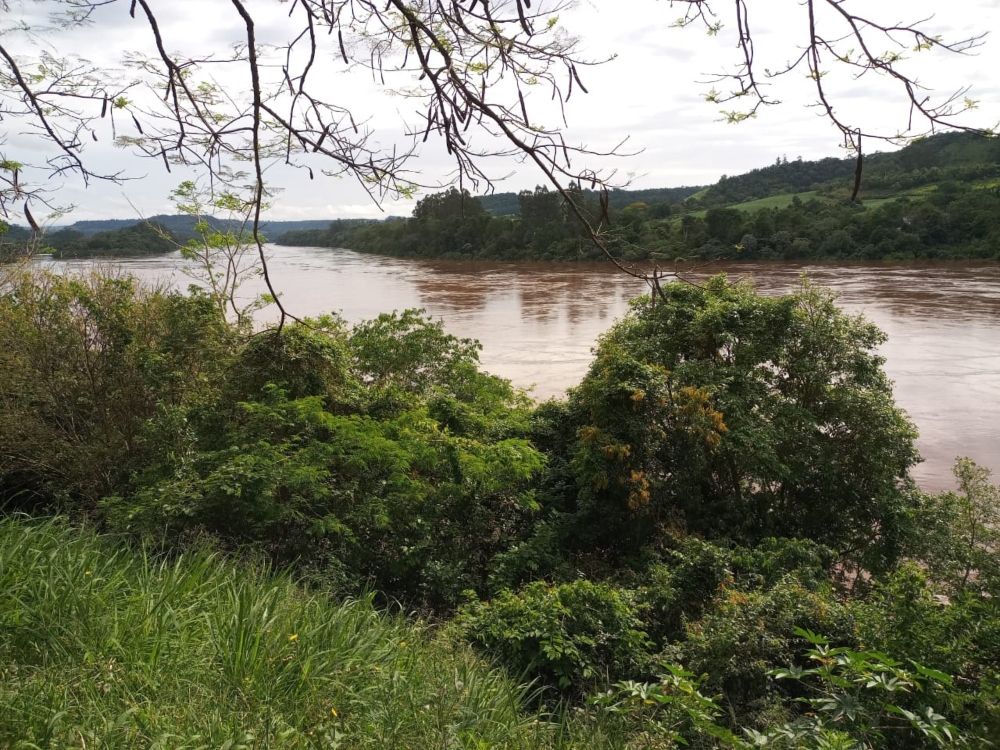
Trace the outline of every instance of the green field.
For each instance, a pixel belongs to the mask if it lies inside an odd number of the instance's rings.
[[[821,200],[828,200],[822,196],[813,191],[799,193],[790,193],[777,195],[733,205],[728,207],[744,211],[751,212],[771,208],[784,208],[791,204],[795,197],[804,202],[817,197]]]

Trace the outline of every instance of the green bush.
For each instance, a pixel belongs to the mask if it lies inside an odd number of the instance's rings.
[[[804,644],[796,633],[796,627],[829,633],[839,644],[856,645],[854,622],[849,611],[829,592],[812,592],[790,575],[770,588],[743,591],[732,585],[723,586],[710,606],[700,618],[687,621],[683,638],[665,648],[661,658],[666,661],[680,663],[698,674],[707,674],[706,688],[723,693],[734,714],[734,722],[757,727],[765,726],[782,715],[785,697],[776,693],[774,685],[768,678],[768,671],[797,661]]]
[[[572,694],[581,694],[604,681],[642,673],[647,668],[649,639],[641,629],[641,618],[635,593],[584,580],[556,586],[537,581],[516,592],[504,590],[489,602],[472,602],[461,608],[454,622],[455,630],[474,645],[497,658],[511,673]]]
[[[568,450],[577,481],[577,530],[595,546],[624,556],[683,532],[750,547],[775,536],[813,540],[870,571],[890,570],[905,551],[912,511],[918,503],[908,472],[919,458],[914,446],[915,429],[895,403],[876,348],[886,337],[873,324],[838,311],[832,294],[806,284],[784,297],[765,297],[747,283],[730,284],[723,275],[699,285],[671,283],[654,299],[637,300],[628,316],[602,336],[593,363],[581,386],[570,393],[570,410],[576,422],[576,441]]]
[[[0,268],[0,412],[0,500],[15,500],[21,507],[56,506],[63,510],[91,512],[103,496],[123,492],[157,449],[144,438],[150,423],[161,409],[210,401],[226,364],[233,339],[229,329],[205,296],[172,294],[138,286],[134,280],[123,276],[61,276],[20,266]]]
[[[0,465],[0,498],[26,509],[46,507],[98,519],[113,529],[173,542],[209,531],[231,549],[252,547],[280,565],[295,565],[311,578],[355,594],[368,586],[411,605],[445,610],[454,607],[465,589],[484,591],[493,558],[528,536],[536,505],[534,482],[544,463],[527,438],[531,414],[527,399],[506,381],[478,371],[478,344],[446,335],[441,326],[412,311],[380,317],[350,330],[334,317],[252,334],[224,319],[216,300],[196,291],[187,296],[144,288],[128,277],[72,277],[11,266],[0,279]]]

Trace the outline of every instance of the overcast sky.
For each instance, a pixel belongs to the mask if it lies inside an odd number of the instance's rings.
[[[719,106],[704,102],[710,74],[738,64],[730,1],[716,3],[724,30],[711,37],[701,27],[671,28],[684,9],[665,0],[585,0],[559,17],[559,25],[580,38],[584,55],[593,59],[615,56],[612,61],[581,73],[590,95],[574,95],[567,109],[569,141],[603,149],[628,136],[625,150],[635,153],[612,162],[595,160],[593,166],[618,169],[619,180],[630,179],[633,189],[712,183],[723,174],[736,174],[773,163],[777,157],[813,159],[841,155],[839,133],[811,107],[816,95],[803,71],[775,81],[770,93],[783,104],[764,109],[757,118],[734,126],[720,122]],[[974,55],[961,57],[940,50],[911,55],[904,69],[922,81],[933,100],[968,84],[980,107],[962,120],[966,124],[993,128],[1000,117],[1000,0],[878,0],[846,0],[846,6],[869,12],[874,19],[892,24],[930,18],[923,26],[950,41],[997,29]],[[60,202],[77,205],[68,220],[116,218],[172,212],[166,196],[184,175],[167,173],[155,162],[137,161],[101,142],[88,146],[90,163],[141,178],[124,186],[94,183],[86,189],[71,179],[61,188]],[[272,219],[324,219],[410,213],[412,202],[385,205],[383,214],[351,180],[323,178],[310,182],[300,171],[275,169],[268,176],[269,183],[282,189],[268,215]],[[239,33],[238,19],[229,0],[163,0],[151,3],[158,11],[167,48],[201,52],[222,49]],[[377,141],[387,146],[402,141],[405,121],[414,121],[412,103],[384,94],[365,72],[327,69],[323,83],[361,119],[369,116]],[[54,52],[72,51],[110,68],[125,50],[150,50],[149,28],[128,17],[128,2],[121,1],[100,9],[91,28],[56,38]],[[905,129],[909,110],[900,92],[868,75],[857,82],[831,72],[829,84],[836,110],[856,124],[890,134]],[[796,0],[748,0],[759,69],[777,69],[798,55],[806,32],[804,9]],[[495,187],[500,191],[515,191],[542,183],[541,175],[528,166],[507,161],[489,165],[494,176],[513,174]],[[415,165],[427,181],[445,180],[452,167],[441,146],[430,142]],[[0,124],[10,159],[29,152],[33,144],[6,120]],[[281,36],[275,0],[251,0],[248,7],[275,22],[263,30]],[[24,54],[31,51],[24,36],[6,34],[5,42]],[[13,3],[14,18],[38,10],[34,3]],[[542,112],[547,91],[528,105]]]

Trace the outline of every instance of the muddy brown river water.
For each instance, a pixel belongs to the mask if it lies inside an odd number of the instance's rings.
[[[514,263],[402,260],[328,249],[272,247],[271,273],[287,307],[301,316],[337,311],[352,322],[398,308],[421,307],[442,320],[450,333],[480,340],[484,368],[532,391],[537,399],[557,396],[580,380],[590,362],[591,350],[598,336],[626,311],[628,300],[646,289],[606,264]],[[966,455],[1000,473],[1000,264],[968,262],[932,263],[767,263],[721,263],[693,271],[692,279],[723,271],[737,277],[752,277],[763,292],[778,294],[795,285],[804,272],[816,283],[834,289],[847,312],[862,313],[890,335],[882,351],[898,402],[921,430],[918,445],[925,460],[913,473],[926,490],[935,491],[953,486],[950,468],[957,455]],[[178,253],[154,258],[116,260],[116,264],[146,280],[158,280],[184,288],[188,283]],[[39,261],[63,269],[85,267],[88,261]]]

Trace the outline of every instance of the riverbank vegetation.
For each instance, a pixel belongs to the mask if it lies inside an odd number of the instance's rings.
[[[565,398],[536,405],[505,381],[479,370],[477,343],[455,338],[416,311],[390,314],[353,326],[331,316],[253,333],[244,318],[234,325],[209,291],[182,294],[144,287],[124,275],[59,276],[14,264],[0,269],[0,492],[6,519],[0,522],[0,744],[13,747],[217,747],[522,747],[526,748],[751,747],[982,747],[1000,732],[1000,571],[994,551],[1000,495],[986,471],[966,460],[956,464],[957,491],[931,496],[913,485],[915,429],[895,403],[876,348],[885,337],[871,323],[839,312],[831,295],[804,282],[792,295],[767,299],[749,285],[715,277],[704,285],[667,284],[654,302],[643,298],[598,343],[589,372]]]
[[[863,174],[863,200],[851,201],[857,160],[832,158],[811,162],[779,158],[774,165],[734,177],[723,177],[717,184],[693,193],[680,189],[651,202],[629,199],[628,191],[620,191],[604,212],[595,193],[575,188],[569,194],[592,224],[607,229],[608,247],[623,261],[855,259],[1000,259],[1000,230],[994,218],[1000,213],[1000,141],[970,134],[937,134],[909,145],[897,152],[869,156]],[[453,189],[418,200],[412,218],[371,222],[334,222],[327,229],[291,232],[277,238],[279,244],[335,247],[403,257],[509,260],[593,260],[603,256],[559,194],[541,187],[517,194],[518,213],[510,214],[510,194],[478,198]]]
[[[58,258],[129,257],[170,253],[194,243],[202,244],[205,232],[236,235],[247,235],[246,219],[205,215],[197,215],[187,212],[174,215],[158,215],[141,221],[129,220],[105,220],[81,221],[49,231],[36,232],[24,227],[0,221],[0,262],[11,261],[38,253],[46,253]],[[276,234],[324,228],[330,223],[314,220],[270,222],[262,225],[262,231]],[[212,206],[213,210],[221,212],[222,206]]]

